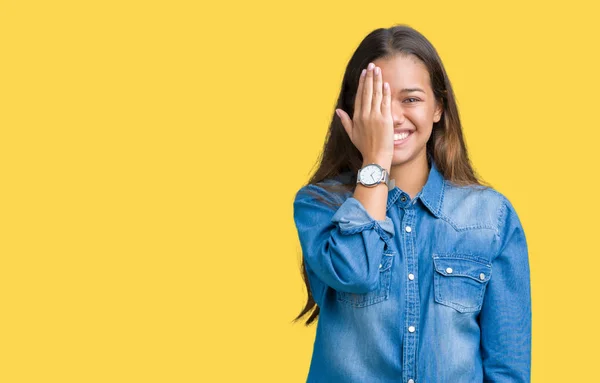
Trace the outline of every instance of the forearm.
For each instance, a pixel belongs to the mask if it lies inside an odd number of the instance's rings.
[[[388,191],[388,187],[383,182],[373,187],[367,187],[359,183],[358,183],[355,189],[353,196],[355,198],[360,202],[371,216],[376,220],[383,221],[386,217],[386,211]],[[389,160],[385,161],[375,158],[371,160],[367,159],[363,162],[363,166],[371,163],[375,163],[381,166],[389,173],[391,165]]]

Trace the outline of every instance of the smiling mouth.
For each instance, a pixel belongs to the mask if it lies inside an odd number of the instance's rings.
[[[394,134],[394,144],[398,144],[406,141],[413,133],[412,130],[411,132],[407,132],[397,133]]]

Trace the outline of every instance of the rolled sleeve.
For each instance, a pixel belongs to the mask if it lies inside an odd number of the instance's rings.
[[[391,218],[387,216],[384,220],[375,220],[364,207],[360,201],[353,197],[349,197],[339,208],[332,218],[332,222],[338,224],[342,234],[349,235],[366,229],[375,228],[379,234],[386,234],[386,240],[394,235],[394,227]]]
[[[307,270],[315,276],[322,283],[339,291],[354,293],[366,293],[378,288],[380,275],[379,266],[385,251],[390,245],[389,240],[394,234],[393,223],[389,217],[382,221],[373,219],[357,199],[350,197],[344,198],[313,184],[304,187],[297,193],[294,203],[294,218]],[[324,293],[323,289],[315,288],[313,295],[317,296]]]

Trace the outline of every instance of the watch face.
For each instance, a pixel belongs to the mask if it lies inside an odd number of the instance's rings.
[[[373,185],[379,182],[382,178],[382,170],[378,166],[372,165],[367,165],[361,170],[360,175],[360,182],[367,185]]]

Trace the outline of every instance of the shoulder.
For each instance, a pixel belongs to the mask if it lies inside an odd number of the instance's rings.
[[[507,213],[514,212],[514,209],[509,199],[501,192],[491,187],[480,185],[458,186],[445,179],[444,188],[444,197],[442,207],[442,215],[454,225],[456,229],[491,229],[498,233],[506,218]]]

